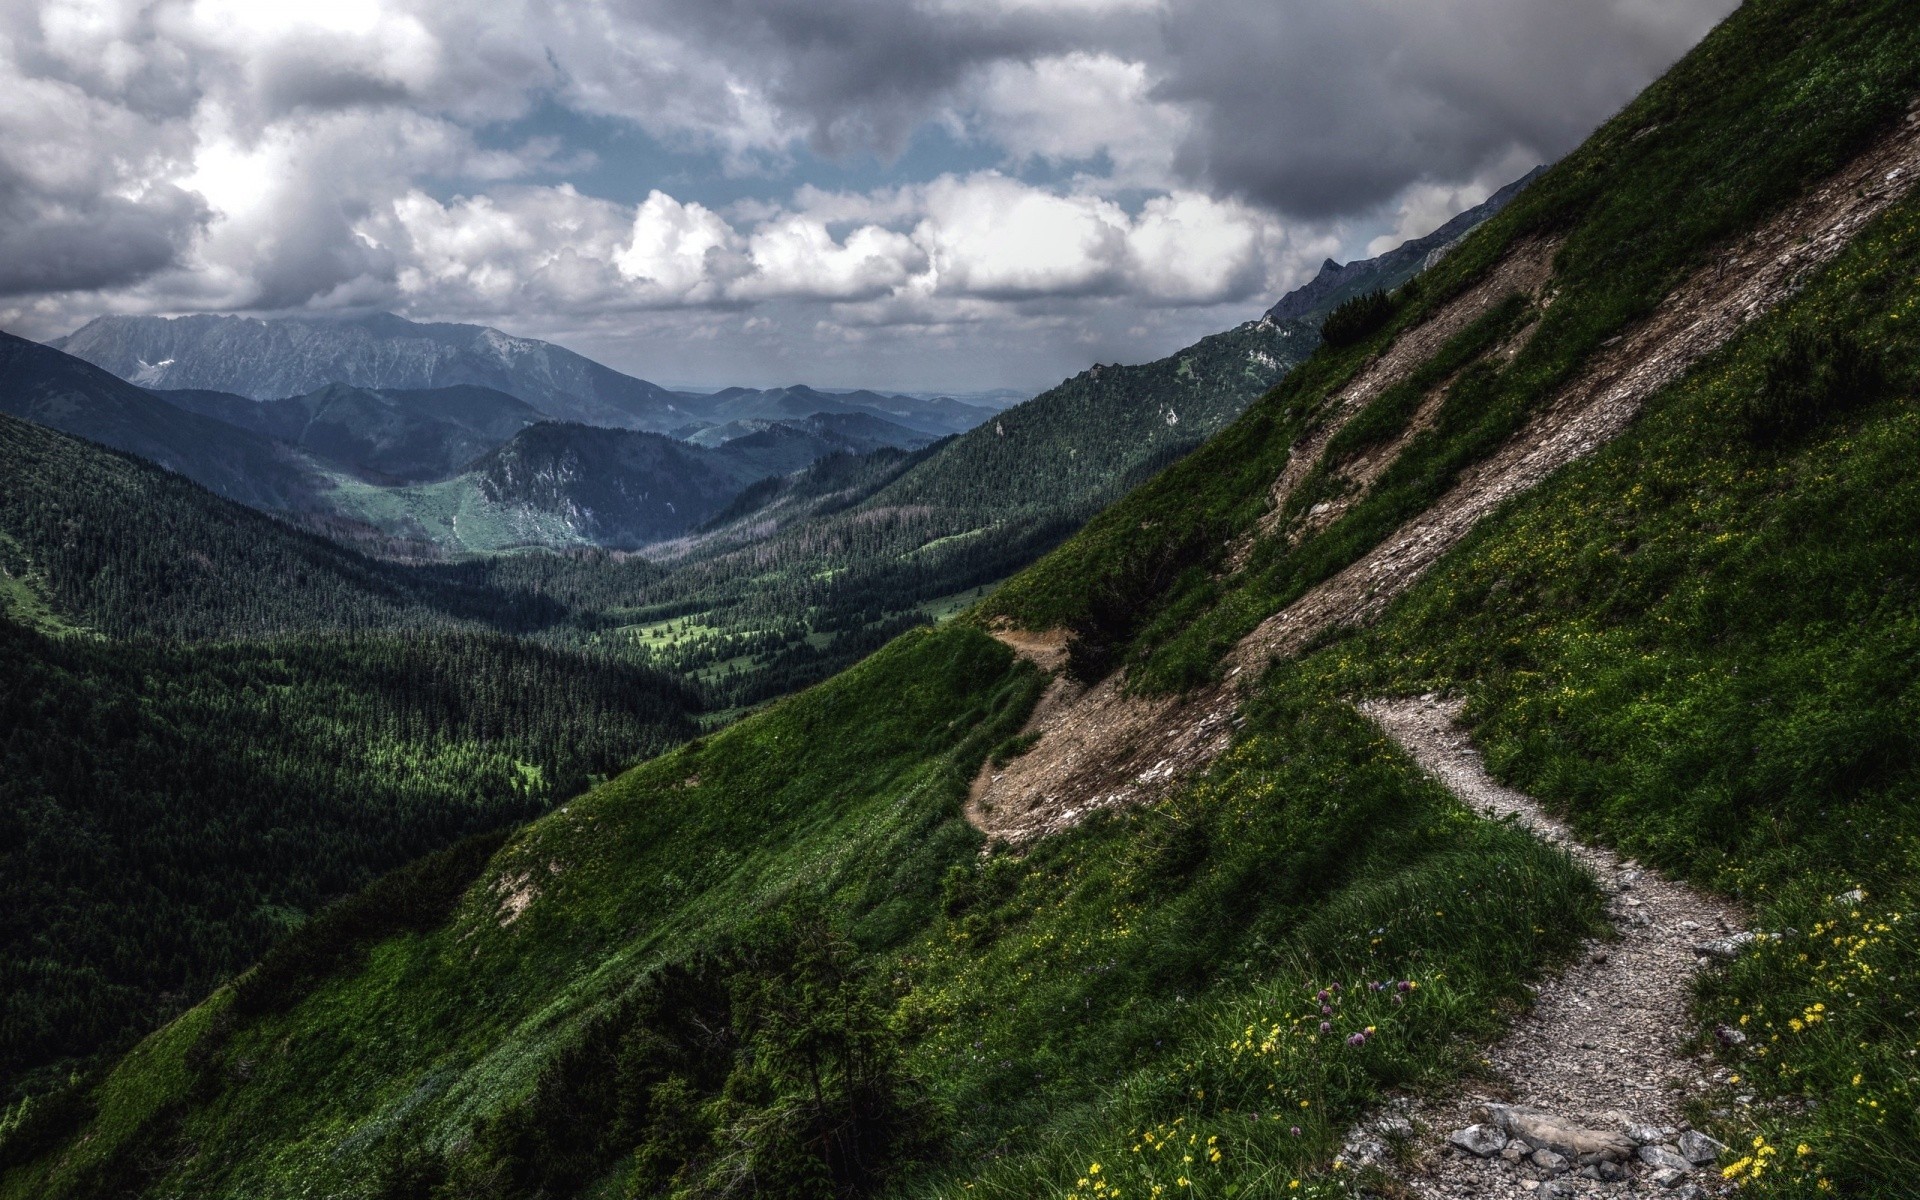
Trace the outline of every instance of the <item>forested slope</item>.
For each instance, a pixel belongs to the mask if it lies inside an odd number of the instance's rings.
[[[43,1087],[47,1070],[125,1045],[252,961],[281,932],[386,870],[472,833],[524,820],[590,783],[690,736],[699,699],[674,677],[566,646],[580,634],[561,628],[636,568],[566,560],[411,568],[373,561],[214,495],[178,475],[27,422],[0,415],[0,422],[0,736],[0,1090]],[[500,632],[544,630],[557,635],[541,646]]]
[[[215,495],[181,476],[35,424],[0,415],[0,469],[10,485],[0,492],[0,565],[16,603],[47,607],[64,619],[116,637],[138,634],[185,638],[228,638],[314,631],[419,628],[449,623],[530,630],[561,619],[563,607],[542,597],[510,595],[485,585],[479,568],[410,568],[379,562]]]
[[[1222,754],[1145,806],[1067,814],[1050,836],[993,848],[965,817],[970,781],[1050,751],[1020,732],[1047,688],[1051,712],[1078,701],[982,630],[992,619],[1105,638],[1089,674],[1125,664],[1125,693],[1151,709],[1209,690],[1241,639],[1482,469],[1609,349],[1670,326],[1661,302],[1688,280],[1741,274],[1727,253],[1867,148],[1894,140],[1919,155],[1920,33],[1907,4],[1750,0],[1678,67],[1394,304],[1385,327],[1310,361],[1227,430],[1019,578],[971,622],[910,633],[848,673],[592,790],[484,852],[427,862],[323,918],[99,1077],[28,1108],[0,1148],[0,1195],[264,1197],[1346,1195],[1355,1185],[1337,1157],[1348,1125],[1394,1091],[1439,1089],[1482,1067],[1478,1047],[1531,1001],[1530,984],[1601,932],[1599,890],[1560,851],[1461,808],[1350,707],[1357,694],[1440,689],[1464,692],[1497,768],[1568,810],[1576,824],[1747,900],[1762,933],[1683,1017],[1731,1076],[1696,1112],[1730,1144],[1787,1149],[1725,1164],[1752,1195],[1902,1196],[1919,1155],[1912,1004],[1916,750],[1903,717],[1920,676],[1912,545],[1920,342],[1920,208],[1902,174],[1846,190],[1884,209],[1679,378],[1651,389],[1637,422],[1491,515],[1369,629],[1338,629],[1243,669]],[[1551,284],[1488,305],[1356,412],[1337,398],[1518,252],[1544,243]],[[1273,488],[1294,445],[1319,447],[1314,463],[1273,508]]]

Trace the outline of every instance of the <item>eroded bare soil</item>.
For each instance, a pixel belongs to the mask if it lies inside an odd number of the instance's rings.
[[[1900,127],[1756,231],[1728,246],[1666,298],[1648,319],[1603,350],[1506,445],[1465,474],[1452,490],[1349,567],[1258,626],[1229,656],[1225,683],[1178,697],[1129,696],[1116,675],[1072,697],[1061,693],[1028,723],[1040,740],[1027,754],[974,782],[968,817],[992,839],[1019,842],[1070,826],[1097,809],[1155,800],[1213,761],[1231,742],[1240,680],[1256,678],[1274,658],[1293,656],[1327,629],[1369,623],[1493,510],[1619,435],[1649,399],[1727,341],[1746,324],[1786,300],[1813,271],[1833,259],[1873,219],[1909,191],[1920,174],[1920,111]],[[1521,243],[1487,278],[1399,341],[1344,392],[1338,406],[1349,414],[1409,373],[1457,331],[1516,288],[1544,286],[1552,255],[1545,243]],[[1274,486],[1275,512],[1308,472],[1341,420],[1336,417],[1302,442]]]

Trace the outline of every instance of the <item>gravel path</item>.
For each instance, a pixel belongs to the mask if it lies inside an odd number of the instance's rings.
[[[1689,981],[1709,961],[1700,948],[1746,929],[1738,908],[1643,869],[1605,848],[1585,844],[1529,797],[1490,778],[1467,735],[1455,724],[1460,705],[1430,698],[1367,701],[1359,707],[1411,757],[1473,810],[1495,819],[1510,818],[1589,868],[1609,896],[1608,913],[1620,936],[1616,942],[1591,944],[1581,960],[1541,986],[1532,1008],[1487,1055],[1508,1090],[1502,1095],[1454,1096],[1406,1113],[1417,1132],[1416,1162],[1403,1179],[1416,1195],[1435,1198],[1623,1194],[1651,1187],[1660,1155],[1636,1149],[1619,1181],[1580,1178],[1577,1160],[1560,1173],[1456,1148],[1448,1139],[1453,1132],[1489,1119],[1488,1104],[1499,1101],[1543,1110],[1579,1128],[1622,1134],[1633,1130],[1632,1142],[1681,1148],[1683,1100],[1708,1086],[1711,1062],[1688,1058],[1680,1047],[1693,1031],[1688,1018]],[[1718,1181],[1717,1172],[1701,1163],[1679,1179],[1668,1177],[1669,1197]]]

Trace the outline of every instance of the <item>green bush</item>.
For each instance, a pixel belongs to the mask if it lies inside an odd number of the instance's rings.
[[[1738,414],[1745,437],[1760,445],[1780,445],[1804,435],[1830,421],[1885,397],[1893,381],[1884,353],[1866,345],[1851,332],[1819,333],[1798,325],[1789,331],[1783,346],[1766,361],[1763,384],[1744,399]]]
[[[1340,303],[1328,316],[1321,326],[1322,340],[1330,347],[1339,349],[1354,345],[1382,329],[1393,316],[1395,309],[1394,301],[1384,291],[1375,290]]]

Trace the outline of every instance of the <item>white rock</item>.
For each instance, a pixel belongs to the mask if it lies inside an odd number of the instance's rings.
[[[1459,1148],[1482,1158],[1492,1157],[1504,1149],[1508,1140],[1506,1133],[1496,1126],[1485,1124],[1474,1124],[1463,1129],[1455,1131],[1448,1136],[1448,1141]]]
[[[1698,944],[1693,948],[1695,953],[1702,956],[1727,960],[1735,958],[1744,947],[1755,940],[1755,935],[1747,930],[1722,938]]]
[[[1727,1149],[1726,1145],[1707,1135],[1690,1130],[1680,1135],[1678,1142],[1679,1153],[1695,1166],[1702,1166],[1716,1162]]]

